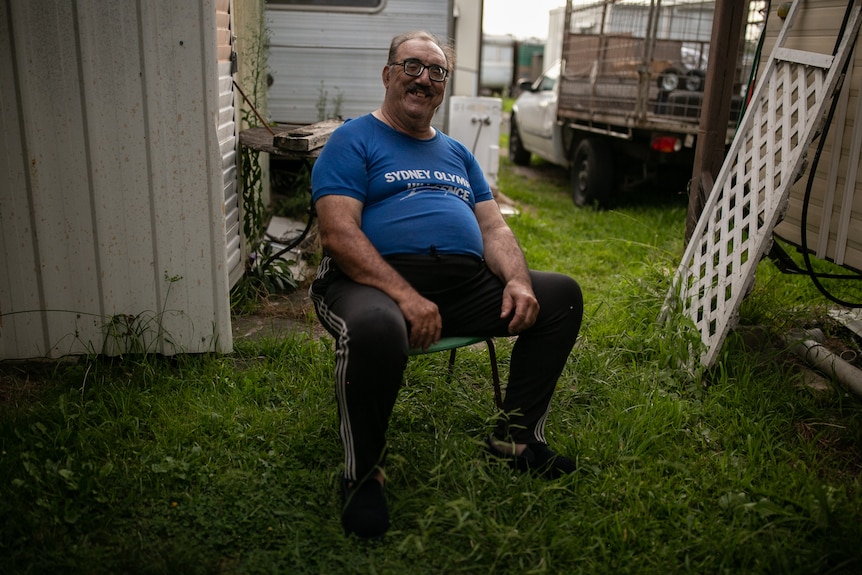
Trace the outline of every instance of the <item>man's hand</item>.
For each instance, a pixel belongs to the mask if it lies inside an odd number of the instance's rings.
[[[419,348],[425,350],[440,339],[442,327],[442,319],[436,304],[415,292],[408,299],[397,302],[408,324],[409,334],[409,344],[412,349]]]
[[[408,324],[410,347],[426,349],[441,338],[442,320],[437,305],[423,297],[394,269],[382,258],[361,229],[362,203],[348,196],[328,195],[317,200],[316,205],[322,246],[331,256],[346,275],[358,283],[375,287],[389,295],[398,305]]]
[[[508,328],[509,333],[514,335],[532,326],[536,320],[539,310],[539,305],[532,288],[528,269],[524,255],[517,242],[513,233],[506,223],[495,201],[486,201],[477,203],[475,211],[482,233],[485,250],[484,259],[489,269],[505,283],[502,299],[501,318],[511,318]]]
[[[502,298],[501,318],[513,317],[508,326],[509,333],[513,335],[517,334],[533,325],[539,312],[539,304],[529,283],[513,280],[508,282],[505,286]]]

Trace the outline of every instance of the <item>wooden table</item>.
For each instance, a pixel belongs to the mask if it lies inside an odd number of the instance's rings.
[[[344,122],[340,120],[329,120],[302,126],[262,126],[240,131],[240,145],[258,152],[264,152],[276,157],[303,161],[310,170],[310,164],[313,159],[318,157],[330,135]],[[273,254],[262,264],[264,268],[281,256],[300,244],[305,238],[310,230],[315,217],[314,207],[312,203],[309,208],[309,215],[304,229],[295,239],[279,242],[285,246]]]
[[[240,144],[247,148],[268,153],[274,156],[290,159],[305,160],[318,157],[324,145],[333,131],[343,123],[341,120],[328,120],[303,126],[264,126],[247,129],[240,132]]]

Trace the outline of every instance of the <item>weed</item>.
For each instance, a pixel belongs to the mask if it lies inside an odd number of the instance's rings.
[[[231,291],[231,309],[243,313],[253,311],[261,300],[272,294],[288,292],[297,286],[290,268],[290,262],[280,259],[269,261],[274,250],[265,237],[265,223],[270,214],[263,200],[263,174],[258,151],[242,147],[240,154],[240,176],[242,224],[242,235],[244,242],[245,272]],[[250,30],[246,39],[249,44],[248,74],[242,79],[250,89],[243,90],[251,101],[241,109],[241,125],[250,128],[259,126],[260,122],[253,108],[259,107],[264,100],[266,88],[266,77],[269,71],[267,57],[270,35],[265,23],[265,10],[260,9],[261,18],[256,29]]]
[[[341,117],[344,96],[342,91],[336,86],[336,94],[330,98],[329,92],[322,80],[318,92],[318,99],[316,103],[316,107],[318,111],[318,121],[322,121]]]

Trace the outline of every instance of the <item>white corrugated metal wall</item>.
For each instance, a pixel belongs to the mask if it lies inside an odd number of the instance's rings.
[[[215,0],[192,1],[78,0],[74,2],[0,0],[0,48],[6,56],[0,65],[0,295],[0,359],[87,353],[228,351],[232,348],[225,220],[225,176],[219,142],[219,98]]]
[[[273,121],[300,124],[314,123],[320,119],[318,107],[325,102],[328,113],[336,108],[336,98],[341,98],[339,109],[343,118],[353,118],[372,111],[380,105],[384,94],[381,73],[386,61],[390,40],[395,34],[417,29],[423,29],[443,37],[451,37],[452,0],[384,0],[380,12],[349,11],[334,9],[312,10],[268,4],[267,25],[271,33],[269,64],[275,82],[269,90],[269,108]],[[448,103],[441,106],[433,125],[443,128]]]

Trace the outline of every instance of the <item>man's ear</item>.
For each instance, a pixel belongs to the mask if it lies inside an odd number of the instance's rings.
[[[390,67],[388,64],[383,68],[382,73],[382,80],[384,87],[384,88],[388,89],[388,87],[390,79]]]

